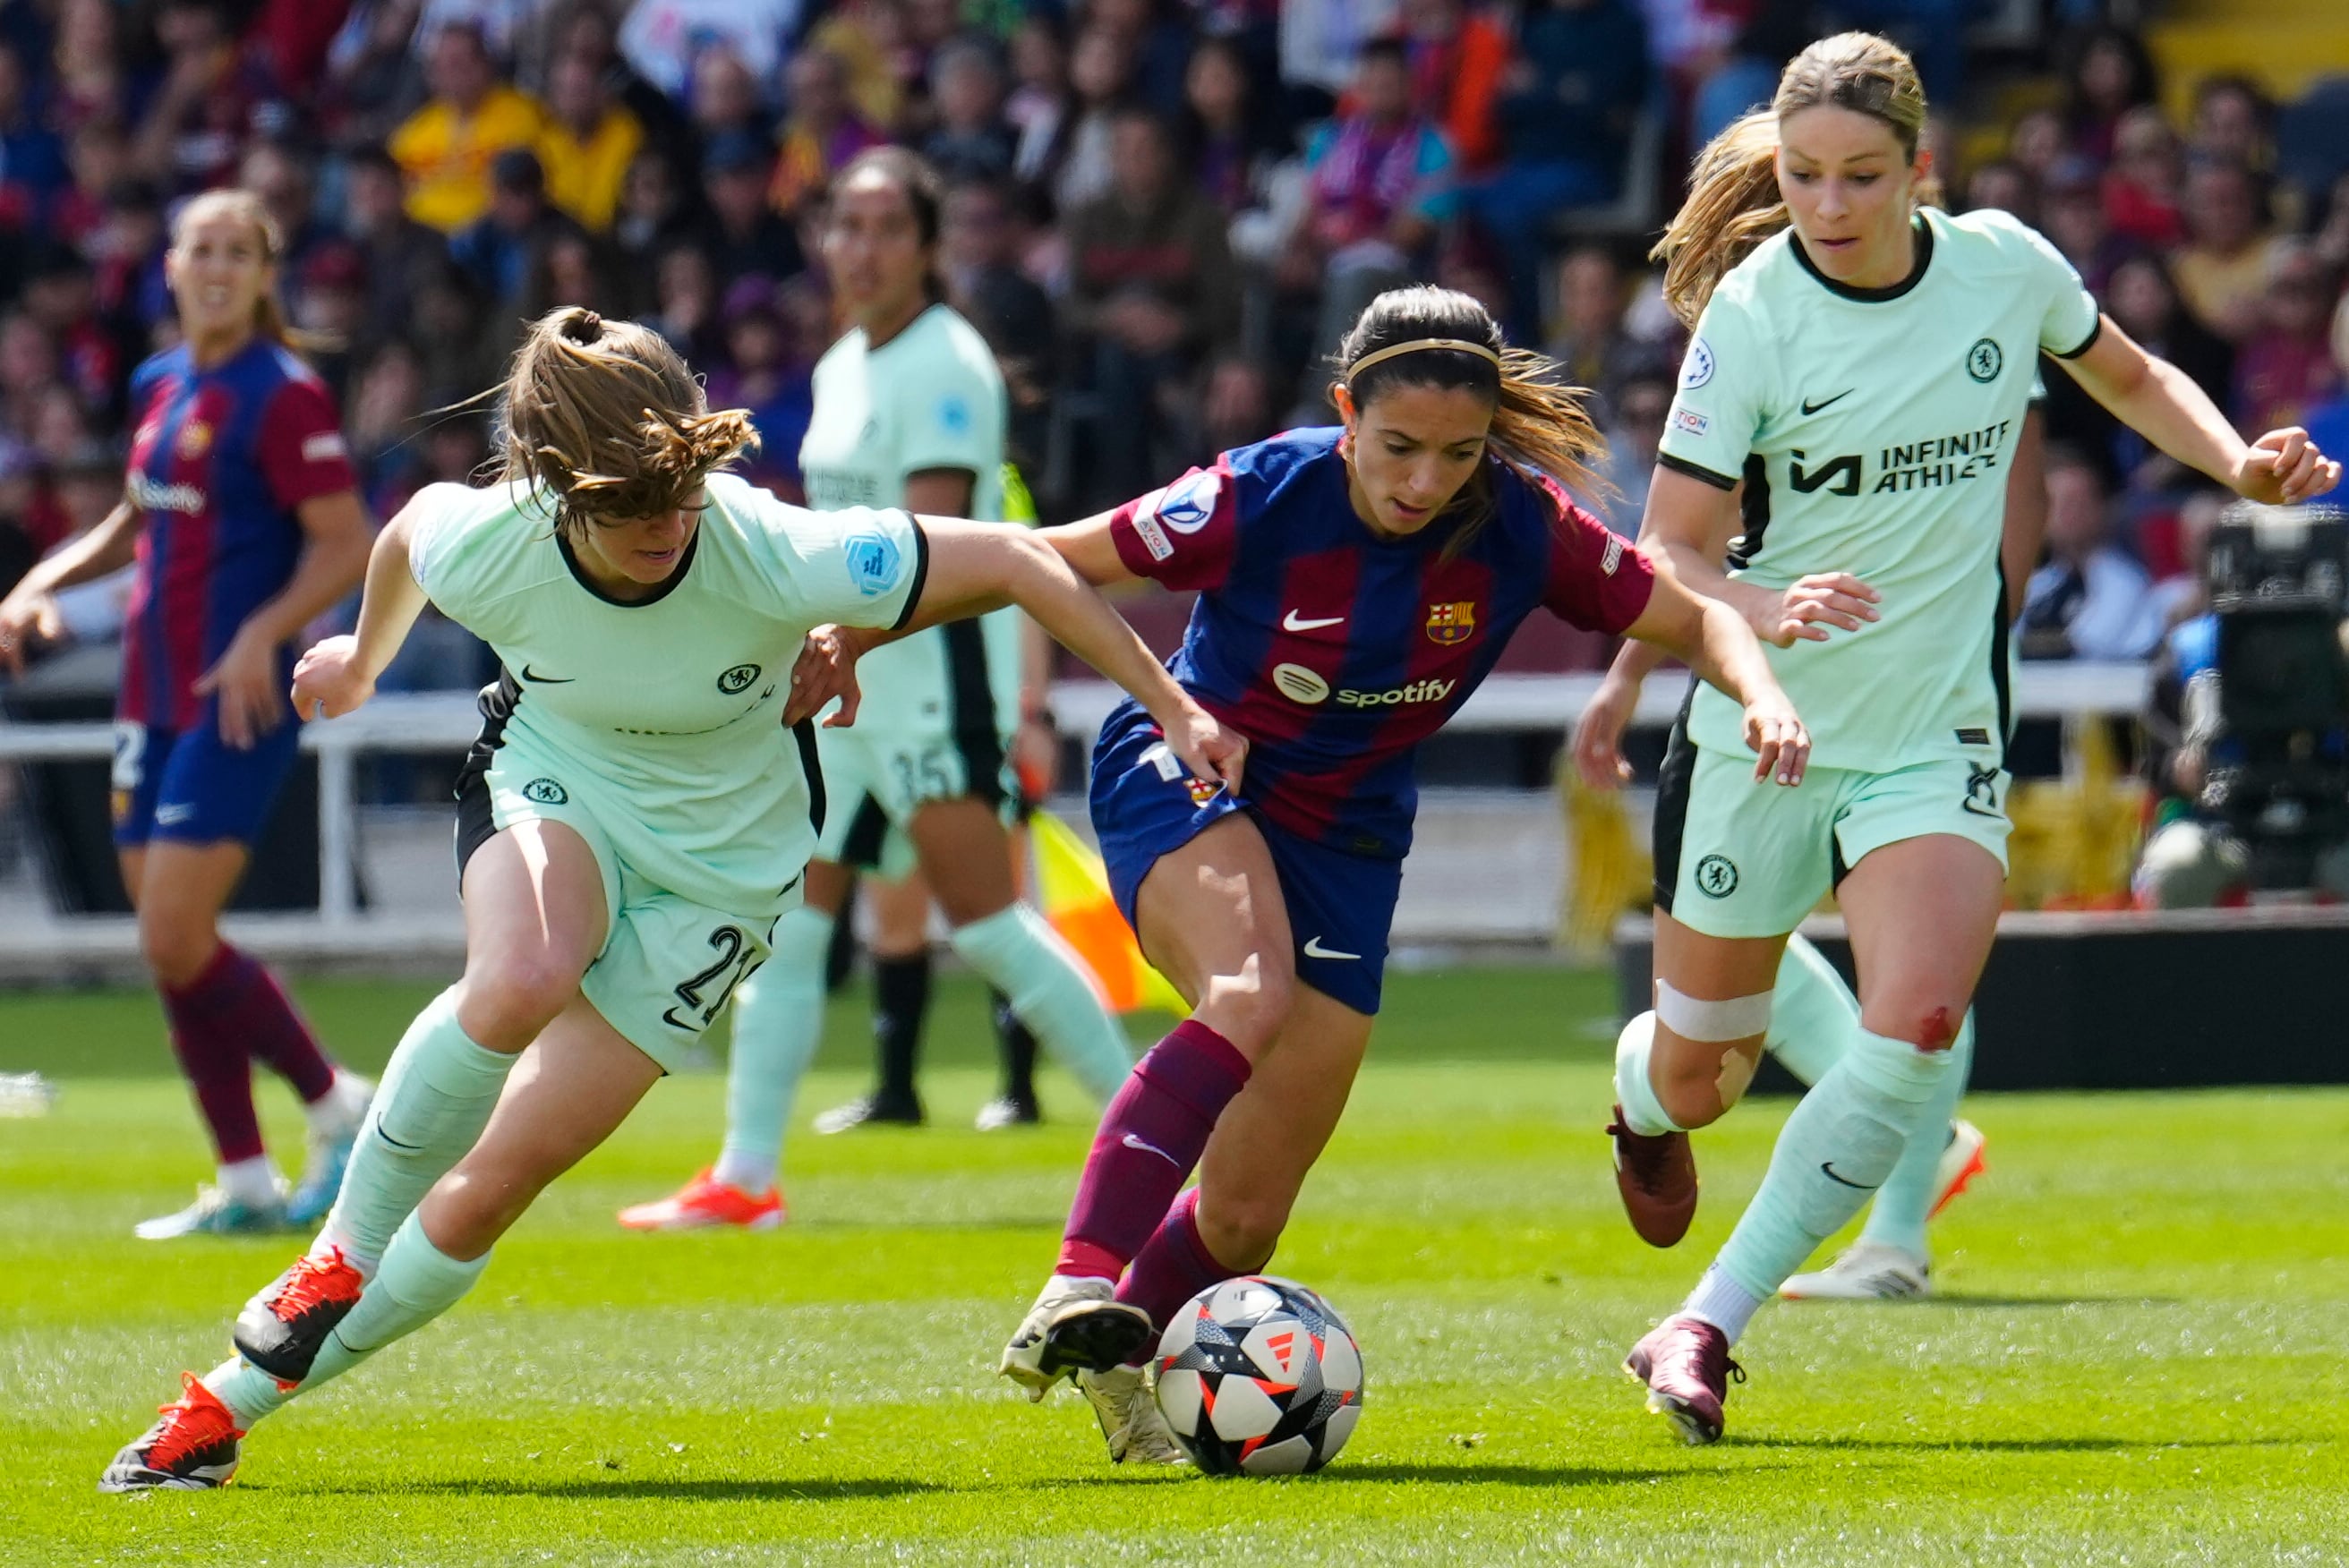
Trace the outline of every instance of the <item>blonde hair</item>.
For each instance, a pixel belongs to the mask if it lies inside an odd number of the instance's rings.
[[[171,249],[180,252],[199,222],[216,215],[227,215],[248,225],[260,242],[264,266],[275,266],[284,255],[284,238],[272,214],[258,193],[243,189],[223,189],[204,192],[183,205],[171,224]],[[255,334],[289,350],[302,346],[272,288],[264,287],[255,302],[253,325]]]
[[[1428,284],[1383,292],[1369,304],[1341,341],[1331,360],[1359,411],[1392,387],[1415,386],[1470,389],[1494,405],[1486,445],[1497,460],[1533,479],[1544,476],[1588,495],[1607,489],[1588,466],[1604,442],[1583,406],[1584,391],[1568,384],[1558,364],[1543,356],[1506,346],[1501,328],[1483,304],[1465,294]],[[1457,555],[1497,511],[1490,464],[1481,466],[1447,509],[1466,508],[1466,520],[1444,546],[1445,560]]]
[[[500,478],[539,484],[554,500],[557,531],[572,535],[592,519],[644,518],[682,507],[711,472],[760,442],[747,409],[707,410],[702,388],[676,350],[657,333],[634,322],[606,322],[594,311],[568,305],[542,316],[527,329],[502,390],[498,437]]]
[[[1828,105],[1868,115],[1891,129],[1908,161],[1914,162],[1926,120],[1926,97],[1912,61],[1896,45],[1875,34],[1847,32],[1814,42],[1785,67],[1770,108],[1747,114],[1719,133],[1702,151],[1692,171],[1689,194],[1651,255],[1665,263],[1664,301],[1682,323],[1693,325],[1719,281],[1757,246],[1790,221],[1778,187],[1775,164],[1782,121],[1802,109]],[[1936,205],[1942,199],[1938,181],[1929,175],[1917,181],[1915,200]]]

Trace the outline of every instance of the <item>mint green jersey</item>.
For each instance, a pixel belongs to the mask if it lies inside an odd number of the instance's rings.
[[[791,670],[807,630],[824,623],[889,628],[909,616],[920,592],[927,545],[905,512],[864,509],[824,514],[792,506],[730,474],[709,479],[706,506],[681,566],[656,597],[628,603],[607,599],[579,572],[536,492],[519,486],[432,485],[418,497],[410,570],[434,605],[492,645],[506,671],[484,743],[512,741],[560,766],[546,793],[583,796],[619,857],[651,884],[707,906],[746,913],[779,910],[814,844],[809,780],[781,715]]]
[[[1004,471],[1008,396],[994,353],[968,320],[943,304],[932,305],[877,349],[861,327],[850,330],[823,356],[813,372],[813,411],[800,455],[810,505],[819,508],[904,506],[907,480],[925,470],[960,469],[975,479],[969,516],[981,521],[1008,519]],[[854,728],[874,736],[885,729],[924,736],[970,722],[970,698],[982,689],[1007,727],[1017,717],[1019,612],[1004,608],[981,618],[977,636],[936,626],[874,651],[859,662],[864,704]]]
[[[1746,482],[1746,531],[1734,549],[1735,578],[1778,589],[1814,573],[1849,572],[1879,592],[1879,621],[1765,654],[1813,735],[1815,766],[1879,773],[1948,756],[1992,761],[2002,756],[2010,703],[1999,562],[2007,470],[2033,393],[2039,354],[2077,357],[2098,335],[2098,309],[2071,265],[2041,236],[2002,211],[1952,215],[1928,208],[1919,217],[1917,267],[1906,283],[1871,291],[1838,285],[1814,270],[1790,231],[1771,237],[1721,282],[1696,327],[1661,446],[1663,465],[1724,489]],[[1744,754],[1740,708],[1716,689],[1699,686],[1689,720],[1698,746]]]

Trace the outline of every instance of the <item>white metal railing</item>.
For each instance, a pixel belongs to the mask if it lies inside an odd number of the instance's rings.
[[[471,693],[380,694],[353,716],[305,725],[301,744],[318,758],[320,879],[319,921],[332,929],[357,924],[355,760],[359,752],[462,751],[475,738],[481,719]],[[2145,667],[2133,664],[2037,664],[2023,665],[2015,692],[2019,716],[2132,715],[2142,708],[2147,686]],[[1468,699],[1448,727],[1471,730],[1564,729],[1598,687],[1598,675],[1495,675]],[[0,763],[109,758],[113,745],[111,726],[103,723],[10,724],[0,720]],[[1097,679],[1058,682],[1053,704],[1060,725],[1071,735],[1090,737],[1121,696],[1115,686]],[[1649,680],[1635,714],[1635,724],[1662,726],[1673,720],[1685,686],[1675,675]]]

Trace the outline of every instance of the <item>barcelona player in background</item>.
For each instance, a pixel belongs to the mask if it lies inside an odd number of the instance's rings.
[[[1698,599],[1567,499],[1599,437],[1548,362],[1507,347],[1485,309],[1464,294],[1424,286],[1386,293],[1370,305],[1341,345],[1334,397],[1344,427],[1294,433],[1243,449],[1115,511],[1040,535],[1096,584],[1144,577],[1201,593],[1174,674],[1205,707],[1250,738],[1250,767],[1237,793],[1196,783],[1145,714],[1123,706],[1106,721],[1093,757],[1092,811],[1115,895],[1151,960],[1192,1003],[1193,1013],[1143,1058],[1110,1104],[1092,1148],[1054,1273],[1001,1357],[1001,1370],[1040,1397],[1062,1375],[1078,1374],[1114,1458],[1179,1463],[1181,1457],[1134,1365],[1172,1311],[1197,1290],[1268,1262],[1299,1190],[1340,1117],[1371,1030],[1415,805],[1413,754],[1488,674],[1518,623],[1541,608],[1584,626],[1661,642],[1743,703],[1758,779],[1799,779],[1808,739],[1742,620]]]
[[[217,926],[296,756],[300,725],[285,698],[303,628],[358,584],[371,541],[329,393],[292,351],[274,294],[280,238],[257,196],[230,190],[196,198],[180,214],[165,264],[183,341],[138,368],[129,393],[137,421],[123,500],[101,524],[36,566],[0,604],[0,660],[16,666],[27,643],[56,624],[54,592],[138,562],[124,632],[112,787],[119,863],[179,1057],[216,1147],[219,1176],[188,1209],[139,1225],[140,1237],[242,1233],[317,1221],[332,1202],[371,1088],[328,1059],[273,975],[222,937]],[[290,1192],[264,1149],[249,1079],[254,1057],[280,1073],[303,1099],[311,1131],[302,1182]]]

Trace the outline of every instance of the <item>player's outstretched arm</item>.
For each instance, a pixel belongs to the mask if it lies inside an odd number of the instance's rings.
[[[909,630],[1015,603],[1063,645],[1133,696],[1160,725],[1170,747],[1198,778],[1239,787],[1247,741],[1224,727],[1182,689],[1123,619],[1040,533],[1016,526],[926,517],[919,520],[929,543],[928,570]]]
[[[1074,522],[1037,531],[1037,536],[1049,544],[1082,579],[1096,587],[1112,586],[1138,580],[1121,557],[1111,532],[1112,512],[1104,512]]]
[[[421,494],[378,532],[368,557],[357,626],[354,634],[324,639],[303,655],[295,668],[292,696],[297,710],[306,717],[336,717],[356,709],[373,694],[375,682],[396,654],[428,599],[410,569],[409,544]]]
[[[2271,504],[2292,504],[2326,493],[2339,482],[2342,464],[2320,451],[2298,427],[2268,432],[2247,444],[2199,386],[2171,364],[2147,352],[2106,315],[2088,351],[2062,364],[2099,403],[2168,455],[2225,484],[2247,499]]]
[[[1754,777],[1789,786],[1801,782],[1811,744],[1805,726],[1776,680],[1752,627],[1726,603],[1690,592],[1667,567],[1658,570],[1648,604],[1625,634],[1682,659],[1701,676],[1744,707],[1745,739],[1758,756]]]

